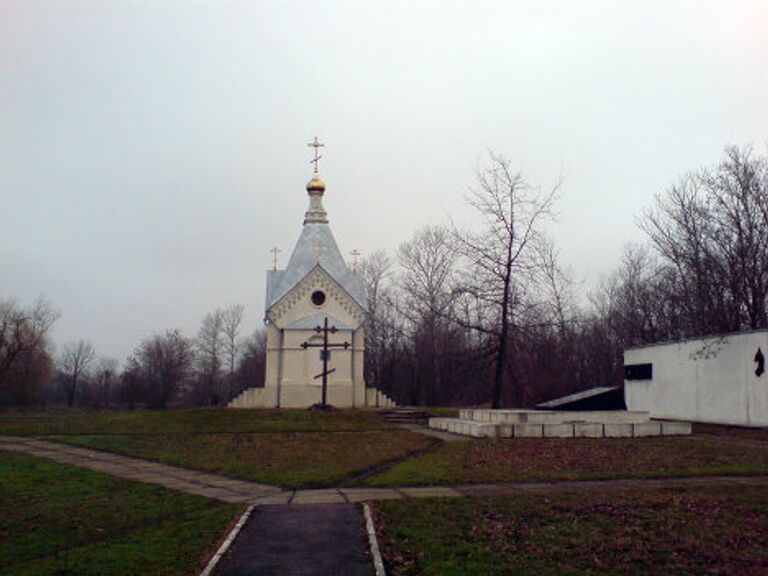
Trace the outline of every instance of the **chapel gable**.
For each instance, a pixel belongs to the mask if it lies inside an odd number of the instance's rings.
[[[281,298],[271,306],[267,313],[267,318],[279,328],[288,328],[303,318],[326,315],[334,318],[345,325],[353,329],[357,328],[365,321],[365,309],[318,263],[305,277]]]

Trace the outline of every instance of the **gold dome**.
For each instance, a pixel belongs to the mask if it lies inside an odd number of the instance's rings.
[[[325,184],[316,172],[313,177],[306,186],[307,192],[314,192],[318,191],[323,192],[325,189]]]

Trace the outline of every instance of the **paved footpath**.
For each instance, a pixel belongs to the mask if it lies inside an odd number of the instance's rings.
[[[216,569],[217,576],[243,576],[257,574],[261,576],[326,575],[343,576],[371,576],[373,572],[362,516],[357,506],[350,504],[324,504],[320,505],[295,506],[279,505],[261,507],[255,510],[230,549]]]
[[[339,488],[292,490],[284,490],[278,487],[220,476],[145,460],[26,437],[0,436],[0,450],[15,451],[46,458],[62,463],[86,468],[126,479],[161,485],[175,490],[232,503],[246,503],[258,505],[291,505],[348,504],[366,501],[409,498],[511,495],[515,494],[584,491],[598,491],[656,487],[672,485],[755,485],[768,487],[768,476],[714,476],[649,479],[625,479],[590,481],[573,481],[414,487],[380,488]]]

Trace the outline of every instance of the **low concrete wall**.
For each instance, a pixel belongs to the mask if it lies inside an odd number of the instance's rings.
[[[538,423],[521,423],[509,424],[485,422],[458,418],[429,418],[429,427],[475,438],[637,438],[651,436],[691,435],[692,427],[690,422],[647,421],[643,422],[604,422]]]
[[[646,411],[550,411],[526,410],[461,409],[459,417],[463,420],[468,420],[481,422],[513,424],[520,423],[556,424],[563,424],[575,422],[589,422],[602,423],[613,422],[624,423],[645,422],[649,420],[651,414]]]

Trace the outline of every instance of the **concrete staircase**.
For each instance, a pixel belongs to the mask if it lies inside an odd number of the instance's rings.
[[[387,408],[393,408],[398,406],[396,402],[390,398],[383,392],[374,387],[366,388],[366,407]]]
[[[248,388],[235,397],[226,405],[230,408],[272,408],[277,405],[276,388],[259,387],[261,388]],[[355,407],[393,408],[398,404],[378,389],[370,387],[365,389],[365,402],[361,403],[361,397]],[[284,391],[281,403],[284,407],[292,407],[297,408],[308,407],[317,402],[319,397],[319,388],[308,390],[312,395],[304,398],[295,394],[289,396],[285,393],[290,390]],[[339,407],[351,407],[342,403],[335,403],[332,393],[329,397],[329,404]]]
[[[429,418],[427,413],[410,407],[403,407],[390,410],[383,410],[379,412],[382,419],[388,422],[400,424],[408,424],[427,425]]]
[[[629,438],[655,436],[690,435],[692,431],[691,422],[651,420],[649,412],[631,411],[561,411],[462,409],[458,418],[429,418],[429,427],[435,429],[478,438],[620,438]]]
[[[245,408],[268,407],[272,407],[276,404],[275,392],[271,389],[260,387],[252,387],[243,391],[231,400],[227,405],[228,408]]]

